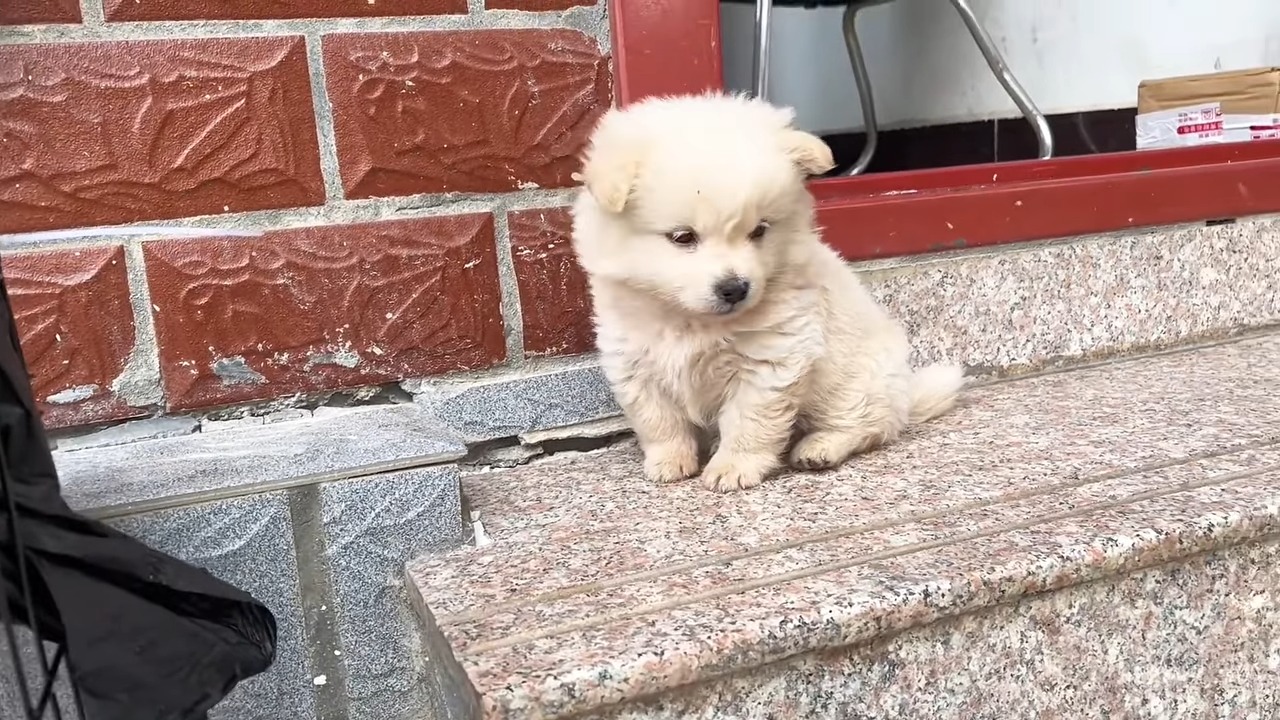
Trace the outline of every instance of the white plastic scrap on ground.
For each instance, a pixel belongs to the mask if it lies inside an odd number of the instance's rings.
[[[478,514],[473,513],[471,516],[475,547],[483,547],[493,543],[493,539],[488,535]]]

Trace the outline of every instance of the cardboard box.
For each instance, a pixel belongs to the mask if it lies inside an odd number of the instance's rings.
[[[1142,81],[1139,85],[1136,130],[1137,149],[1142,150],[1280,138],[1280,67],[1255,69]]]

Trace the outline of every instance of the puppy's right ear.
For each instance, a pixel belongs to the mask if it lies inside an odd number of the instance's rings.
[[[638,158],[625,156],[615,158],[612,153],[607,156],[592,156],[584,163],[583,172],[574,174],[574,179],[582,182],[599,205],[608,212],[618,214],[624,210],[630,198],[639,169]]]
[[[601,207],[612,214],[620,213],[625,209],[633,191],[640,169],[642,153],[639,138],[633,137],[634,133],[627,133],[620,117],[607,115],[594,132],[584,159],[582,172],[574,174],[574,179],[583,183],[588,191]]]

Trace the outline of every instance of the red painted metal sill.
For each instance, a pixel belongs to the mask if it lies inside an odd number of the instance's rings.
[[[811,185],[827,240],[850,260],[865,259],[1101,233],[1173,224],[1230,219],[1280,211],[1280,140],[1172,150],[1124,153],[813,181]]]

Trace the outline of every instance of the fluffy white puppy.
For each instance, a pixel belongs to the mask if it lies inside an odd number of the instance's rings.
[[[821,240],[805,178],[833,167],[832,153],[821,139],[793,127],[793,111],[742,97],[716,94],[650,99],[607,113],[593,133],[579,178],[585,185],[574,206],[573,246],[590,280],[603,368],[643,450],[646,477],[657,482],[677,481],[699,474],[699,436],[704,429],[718,432],[718,445],[700,475],[707,489],[729,491],[756,486],[777,469],[794,433],[800,433],[789,453],[791,466],[804,469],[828,468],[898,437],[907,425],[926,421],[951,409],[964,382],[962,368],[940,364],[913,371],[905,329],[876,304],[853,271]]]

